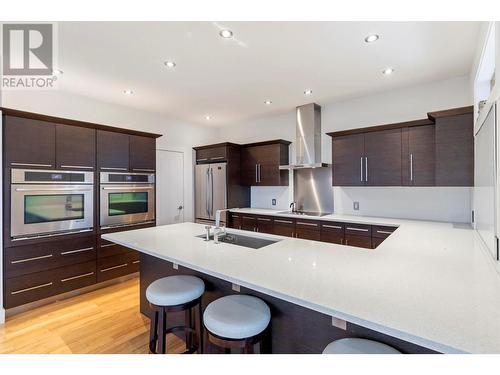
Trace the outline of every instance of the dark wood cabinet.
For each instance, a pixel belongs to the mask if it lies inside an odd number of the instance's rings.
[[[282,217],[276,217],[275,216],[273,225],[274,229],[274,234],[277,235],[285,236],[290,237],[294,237],[295,235],[295,221],[296,220]]]
[[[154,172],[156,169],[156,139],[154,138],[134,135],[130,135],[130,139],[129,140],[130,144],[129,148],[130,156],[130,170],[133,172]]]
[[[349,135],[334,137],[332,143],[332,164],[333,186],[362,186],[365,184],[364,179],[363,163],[365,142],[364,134],[352,134],[354,135]]]
[[[131,273],[138,272],[139,268],[139,253],[134,251],[129,253],[106,257],[102,258],[98,258],[97,263],[97,282],[101,282],[127,275]]]
[[[27,118],[3,115],[4,131],[4,152],[6,165],[10,167],[27,168],[39,168],[50,169],[55,168],[56,156],[56,149],[55,145],[56,139],[56,127],[54,123]]]
[[[56,151],[56,167],[59,169],[73,169],[94,170],[96,165],[96,129],[68,125],[56,124],[55,127]]]
[[[435,125],[426,125],[424,126],[418,126],[402,129],[403,142],[402,163],[402,180],[404,186],[435,186]]]
[[[280,170],[278,166],[288,164],[289,160],[289,146],[290,142],[282,140],[262,142],[244,145],[241,150],[241,178],[242,184],[250,186],[287,186],[289,183],[289,172],[286,170]]]
[[[345,225],[344,223],[336,222],[323,221],[321,224],[320,241],[338,244],[344,244],[344,231]]]
[[[373,248],[372,247],[372,238],[370,237],[360,235],[348,234],[346,232],[344,239],[344,245],[352,246],[357,247],[369,249]]]
[[[297,238],[313,240],[319,241],[321,239],[320,228],[320,222],[315,220],[311,220],[297,219],[295,225],[295,237]]]
[[[254,215],[243,214],[241,217],[241,229],[243,230],[252,231],[256,231],[257,223],[257,219]]]
[[[402,133],[401,129],[390,129],[386,130],[365,133],[364,140],[364,174],[365,184],[369,186],[401,186],[402,182],[401,177],[401,166],[402,160],[401,156],[402,148]]]
[[[436,185],[441,186],[474,186],[474,149],[473,126],[473,117],[472,113],[468,113],[455,115],[447,115],[446,113],[441,116],[435,118],[436,124],[436,132],[435,136],[436,148]]]
[[[263,233],[274,234],[274,231],[273,220],[271,216],[258,216],[256,219],[256,228],[257,232]]]
[[[129,171],[129,136],[128,134],[99,130],[97,132],[97,155],[98,167],[101,170],[116,171]]]
[[[219,162],[227,160],[228,156],[228,146],[233,145],[229,143],[225,143],[223,144],[219,144],[199,147],[195,148],[196,152],[196,163],[198,164]]]
[[[242,229],[242,222],[241,215],[230,212],[228,215],[229,215],[228,223],[228,227],[231,228],[238,229]]]

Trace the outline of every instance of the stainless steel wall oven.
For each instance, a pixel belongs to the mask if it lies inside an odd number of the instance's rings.
[[[94,172],[20,169],[11,169],[11,238],[15,240],[39,236],[46,236],[71,232],[91,230],[93,226],[93,204],[94,192],[93,188]]]

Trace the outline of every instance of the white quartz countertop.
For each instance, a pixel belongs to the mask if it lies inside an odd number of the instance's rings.
[[[307,240],[253,233],[231,229],[229,231],[255,236],[281,239],[281,241],[257,250],[229,244],[208,242],[195,236],[205,233],[204,225],[191,223],[169,225],[101,235],[105,239],[139,251],[314,310],[441,352],[500,353],[500,279],[491,256],[487,254],[474,230],[467,226],[448,223],[333,215],[320,219],[399,226],[397,230],[376,249],[371,250]],[[240,212],[275,215],[276,211],[247,209]]]

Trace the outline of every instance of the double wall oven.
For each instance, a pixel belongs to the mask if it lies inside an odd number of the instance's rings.
[[[93,187],[94,179],[94,172],[21,169],[11,169],[11,237],[14,241],[34,237],[56,235],[74,232],[89,231],[93,229],[94,216],[93,205],[94,191]]]
[[[125,226],[153,222],[155,219],[155,173],[133,173],[111,172],[100,172],[100,225],[101,229],[119,226]]]

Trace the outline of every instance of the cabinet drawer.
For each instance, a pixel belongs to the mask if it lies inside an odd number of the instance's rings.
[[[96,264],[95,260],[88,262],[58,269],[58,280],[59,288],[58,293],[66,292],[88,286],[96,283]]]
[[[261,216],[263,217],[258,217],[256,218],[257,224],[256,222],[257,231],[261,233],[265,233],[272,234],[274,233],[273,226],[273,222],[272,217],[268,216]]]
[[[97,259],[97,282],[101,282],[129,274],[138,271],[139,267],[139,253],[135,251],[131,251],[130,253],[102,258]]]
[[[344,240],[344,234],[343,232],[339,232],[326,230],[322,230],[320,236],[320,241],[325,242],[337,244],[343,244]]]
[[[382,238],[372,237],[372,248],[375,249],[386,239]]]
[[[320,221],[310,220],[297,219],[296,222],[296,229],[302,229],[310,231],[319,231],[320,229]]]
[[[245,214],[241,216],[241,229],[243,230],[252,231],[256,231],[257,221],[256,217],[252,215]]]
[[[357,224],[346,223],[345,226],[345,234],[349,234],[359,236],[364,236],[371,237],[372,230],[371,225]]]
[[[97,253],[97,258],[102,258],[124,254],[126,254],[132,252],[133,250],[121,245],[101,239],[99,241],[100,244]]]
[[[321,231],[324,232],[329,232],[338,233],[338,234],[343,236],[345,227],[345,223],[337,222],[323,221],[325,222],[321,222]]]
[[[38,300],[49,297],[58,293],[57,282],[57,275],[52,271],[44,271],[42,272],[34,273],[29,275],[25,275],[5,280],[5,294],[4,298],[5,308],[10,308]]]
[[[237,229],[241,229],[241,215],[239,214],[230,213],[229,216],[228,226],[231,228]]]
[[[380,238],[384,239],[391,235],[397,228],[398,227],[386,226],[372,226],[372,237]]]
[[[42,271],[53,269],[59,267],[86,262],[96,259],[95,240],[93,234],[92,236],[55,241],[8,248],[6,248],[4,257],[6,278],[10,278]]]
[[[350,246],[365,248],[371,249],[372,247],[372,241],[371,237],[357,235],[347,234],[347,231],[344,238],[344,244]]]
[[[293,219],[284,218],[280,217],[275,217],[273,221],[274,221],[273,230],[274,230],[274,234],[284,236],[290,237],[294,237],[295,233],[295,220]]]

